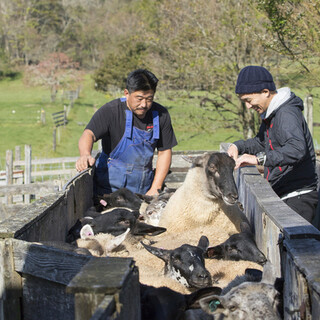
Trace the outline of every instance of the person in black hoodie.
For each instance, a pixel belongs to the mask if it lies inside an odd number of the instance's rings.
[[[302,113],[303,107],[303,101],[298,97],[287,87],[281,88],[277,90],[271,74],[268,70],[260,66],[247,66],[239,72],[235,91],[248,109],[253,109],[260,114],[262,121],[259,131],[256,137],[246,140],[239,140],[230,145],[227,153],[236,160],[236,168],[247,165],[264,165],[264,175],[277,195],[290,207],[311,223],[315,216],[318,199],[316,165],[316,159],[312,137]]]

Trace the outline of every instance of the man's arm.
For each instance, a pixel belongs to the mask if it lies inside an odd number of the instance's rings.
[[[79,172],[84,170],[88,168],[88,166],[93,166],[95,162],[95,158],[91,157],[91,153],[93,145],[96,140],[95,136],[91,130],[87,129],[85,129],[79,140],[78,146],[79,150],[80,156],[76,163],[76,168]]]
[[[161,189],[170,167],[172,158],[172,150],[170,149],[166,149],[168,150],[158,151],[158,156],[156,166],[156,170],[154,179],[151,187],[146,194],[147,195],[154,195],[158,194],[158,189]]]

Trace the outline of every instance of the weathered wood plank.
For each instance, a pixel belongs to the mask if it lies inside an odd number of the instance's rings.
[[[122,287],[127,275],[131,272],[134,265],[132,258],[114,258],[111,257],[103,259],[91,259],[72,280],[67,287],[67,292],[72,293],[96,293],[113,294]]]
[[[43,198],[24,207],[13,216],[1,222],[0,227],[0,237],[6,238],[11,237],[27,239],[22,234],[32,227],[35,228],[35,224],[40,220],[51,210],[58,205],[59,205],[59,201],[63,201],[64,197],[64,192],[58,192],[58,193],[47,196]],[[27,240],[34,241],[39,241],[37,240],[29,239]]]
[[[257,171],[256,167],[246,167],[241,169],[240,167],[241,183],[244,187],[242,193],[246,196],[242,196],[239,198],[245,198],[240,200],[246,209],[246,215],[250,217],[250,208],[255,207],[254,202],[257,202],[260,212],[266,212],[275,225],[289,238],[311,238],[320,239],[320,232],[312,225],[289,207],[278,197],[269,184]],[[248,202],[248,195],[254,195],[252,196]]]
[[[40,183],[21,184],[2,186],[0,186],[0,196],[8,195],[29,194],[42,193],[40,194],[50,193],[54,192],[59,191],[59,186],[58,186],[53,182],[38,182]]]
[[[95,312],[106,295],[116,295],[121,290],[121,298],[116,299],[116,310],[126,309],[132,304],[132,298],[136,303],[136,299],[131,297],[139,295],[139,283],[137,275],[137,270],[135,273],[134,261],[130,258],[110,258],[106,259],[100,259],[90,260],[72,280],[67,287],[67,292],[75,294],[75,308],[76,320],[84,320],[90,318]],[[139,304],[135,304],[128,313],[126,310],[122,311],[126,319],[137,319]],[[124,289],[129,286],[130,294],[126,294],[128,291]],[[104,314],[103,309],[98,312]],[[111,309],[107,307],[109,313]]]
[[[113,295],[106,295],[98,306],[94,311],[94,313],[90,319],[91,320],[98,320],[109,319],[114,319],[115,317],[113,316],[116,311],[116,303]]]
[[[23,319],[30,320],[57,320],[61,319],[66,320],[75,320],[74,301],[74,296],[66,293],[66,286],[62,284],[24,274],[23,277],[23,290],[24,292],[22,301],[23,305]]]
[[[20,299],[22,296],[22,287],[21,278],[19,274],[15,271],[14,266],[14,262],[12,248],[12,242],[9,238],[4,240],[0,240],[0,290],[1,294],[0,299],[0,319],[15,320],[21,319]]]
[[[62,284],[67,285],[71,280],[81,269],[86,263],[92,259],[100,259],[89,256],[80,255],[55,248],[14,239],[13,238],[14,258],[15,271],[25,274]]]

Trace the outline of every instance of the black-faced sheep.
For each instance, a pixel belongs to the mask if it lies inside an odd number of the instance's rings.
[[[220,259],[229,260],[236,260],[234,261],[242,260],[246,260],[255,262],[263,265],[267,260],[265,256],[258,248],[255,242],[253,233],[251,232],[249,224],[243,220],[240,225],[241,232],[232,235],[224,242],[218,245],[211,247],[207,249],[205,257],[208,258]]]
[[[189,229],[195,225],[205,225],[213,222],[219,214],[224,214],[221,210],[221,203],[224,202],[229,205],[236,204],[238,197],[237,188],[235,184],[233,173],[235,164],[234,160],[225,153],[209,152],[192,159],[192,165],[187,174],[184,182],[170,198],[162,214],[159,225],[166,227],[169,232],[176,232]]]
[[[200,288],[211,286],[212,282],[211,275],[205,267],[204,254],[209,244],[208,238],[202,235],[197,246],[193,246],[188,244],[184,244],[176,249],[168,250],[143,244],[143,245],[148,251],[164,261],[165,263],[164,274],[176,280],[187,287]]]
[[[121,188],[112,193],[96,196],[94,199],[94,206],[88,209],[84,216],[88,215],[92,216],[96,216],[97,214],[110,209],[120,207],[134,210],[135,211],[139,211],[141,206],[144,201],[150,202],[154,197],[134,193],[126,188]]]
[[[125,208],[117,208],[110,211],[104,213],[94,218],[90,217],[84,217],[81,221],[82,225],[89,224],[92,228],[95,234],[100,233],[109,233],[114,235],[118,235],[126,231],[127,228],[130,228],[130,232],[134,235],[157,235],[166,231],[166,229],[161,227],[155,226],[150,225],[143,222],[139,221],[139,212],[129,210]]]

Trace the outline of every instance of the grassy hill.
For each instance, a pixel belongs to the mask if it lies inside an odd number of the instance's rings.
[[[78,150],[77,144],[82,131],[96,109],[112,99],[121,96],[121,92],[105,95],[94,90],[92,78],[88,74],[81,86],[80,97],[75,102],[68,115],[68,126],[59,128],[56,151],[53,151],[53,134],[54,124],[52,118],[52,113],[63,110],[64,105],[69,105],[70,101],[63,98],[62,92],[58,92],[55,103],[50,102],[50,93],[48,89],[41,87],[27,87],[21,79],[0,81],[0,106],[1,110],[0,117],[1,124],[0,135],[0,170],[5,170],[5,156],[8,149],[14,150],[16,146],[21,146],[23,152],[24,144],[30,144],[32,148],[32,156],[40,158],[68,156],[78,156]],[[242,138],[242,134],[233,129],[225,128],[217,115],[199,108],[199,98],[190,99],[186,94],[181,93],[173,99],[160,90],[156,95],[156,101],[167,107],[171,115],[173,125],[179,145],[174,150],[218,150],[220,142],[230,142]],[[314,122],[320,122],[319,99],[315,99],[314,108]],[[320,128],[316,127],[314,133],[315,144],[317,148],[320,141]],[[41,109],[45,111],[46,119],[45,125],[40,122]],[[303,91],[300,96],[303,97]]]

